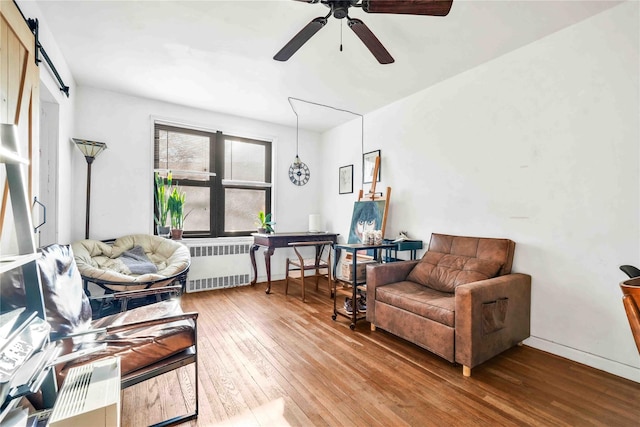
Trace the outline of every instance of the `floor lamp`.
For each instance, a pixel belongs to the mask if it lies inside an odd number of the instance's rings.
[[[95,158],[103,151],[107,148],[107,143],[84,140],[82,139],[72,138],[73,141],[85,157],[87,164],[87,175],[86,198],[86,216],[85,239],[89,239],[90,209],[90,200],[91,178],[91,166]]]

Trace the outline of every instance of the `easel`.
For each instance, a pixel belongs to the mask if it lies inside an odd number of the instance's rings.
[[[363,201],[367,200],[374,201],[384,200],[385,202],[384,212],[382,220],[381,228],[383,239],[385,234],[387,216],[391,191],[390,187],[386,188],[386,194],[380,193],[376,194],[375,189],[376,191],[377,178],[380,165],[380,157],[376,155],[374,169],[373,171],[371,188],[370,189],[366,196],[363,193],[363,189],[359,189],[358,201]]]
[[[372,183],[369,192],[365,195],[362,188],[359,190],[357,202],[366,201],[384,201],[384,211],[382,216],[382,220],[380,228],[383,238],[385,233],[387,216],[388,213],[391,188],[387,187],[385,193],[376,193],[377,178],[380,165],[380,158],[378,155],[375,159],[375,163],[372,178]],[[370,255],[357,254],[358,259],[367,260],[373,259]],[[349,253],[344,257],[347,261],[351,259],[351,254]]]

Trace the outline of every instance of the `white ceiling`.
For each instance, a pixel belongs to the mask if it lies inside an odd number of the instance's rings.
[[[350,8],[350,16],[362,19],[396,59],[394,64],[380,65],[343,21],[334,18],[287,62],[273,61],[272,56],[314,17],[327,15],[326,6],[288,0],[182,1],[60,1],[38,0],[42,15],[37,18],[49,26],[79,85],[84,85],[276,123],[295,126],[295,116],[286,97],[295,97],[364,114],[518,48],[616,5],[618,1],[487,1],[455,0],[447,17],[369,14],[358,8]],[[321,131],[355,117],[350,115],[294,101],[301,127]],[[344,50],[339,52],[341,25]]]

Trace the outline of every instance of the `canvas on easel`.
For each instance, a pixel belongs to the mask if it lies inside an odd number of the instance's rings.
[[[362,239],[364,232],[369,231],[380,230],[384,238],[384,236],[391,190],[388,186],[385,193],[376,193],[376,181],[373,181],[368,194],[364,195],[362,189],[359,191],[358,200],[354,202],[354,206],[348,239],[348,243],[363,243]],[[375,158],[375,162],[373,174],[376,175],[380,164],[380,156]]]
[[[385,217],[386,200],[365,200],[354,202],[352,218],[349,232],[348,243],[363,243],[363,236],[365,232],[381,230]]]

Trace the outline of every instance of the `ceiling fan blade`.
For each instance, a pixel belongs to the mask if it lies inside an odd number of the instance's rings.
[[[274,59],[280,61],[286,61],[303,45],[327,23],[326,17],[319,17],[314,19],[308,24],[289,41],[273,58]]]
[[[404,14],[421,15],[446,16],[449,12],[451,8],[453,0],[363,0],[362,4],[362,8],[365,12],[372,13]]]
[[[350,18],[348,21],[348,25],[362,41],[378,61],[380,64],[387,64],[395,62],[393,58],[378,39],[364,23],[363,21],[355,18]]]

